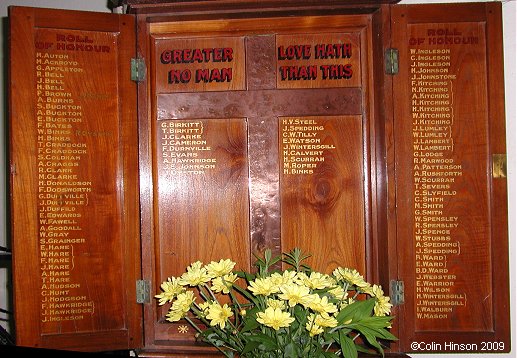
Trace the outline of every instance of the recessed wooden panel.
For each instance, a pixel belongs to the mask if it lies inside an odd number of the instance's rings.
[[[488,179],[487,175],[489,162],[478,158],[486,158],[488,151],[488,112],[484,89],[487,85],[485,77],[472,75],[478,73],[486,73],[487,65],[484,59],[485,40],[482,25],[478,23],[447,24],[434,28],[426,24],[408,25],[410,40],[416,38],[417,44],[409,47],[410,61],[412,133],[414,226],[415,240],[416,306],[417,315],[416,326],[418,330],[492,330],[494,315],[490,313],[493,297],[490,271],[491,263],[489,230]],[[466,277],[476,277],[476,285],[472,284]],[[470,90],[464,92],[468,82]],[[476,264],[466,266],[465,261]],[[425,44],[417,45],[423,39]]]
[[[141,341],[140,332],[133,332],[140,324],[133,293],[140,262],[133,262],[139,255],[138,227],[134,221],[138,216],[134,111],[135,93],[127,73],[121,74],[117,69],[121,61],[129,61],[130,52],[120,42],[132,39],[134,29],[130,17],[111,17],[101,32],[85,25],[73,29],[68,26],[59,28],[59,18],[64,22],[77,13],[18,8],[12,10],[11,45],[11,151],[15,303],[17,345],[84,350],[123,349]],[[113,337],[109,342],[104,339],[107,332]],[[129,62],[120,69],[129,71]],[[90,13],[89,21],[98,20]],[[122,101],[128,108],[121,108]]]
[[[506,317],[502,310],[507,304],[507,269],[502,272],[494,272],[495,261],[507,260],[494,254],[507,245],[506,230],[494,226],[494,222],[506,221],[505,196],[500,196],[499,191],[505,187],[504,179],[492,179],[491,154],[504,149],[504,133],[499,132],[503,122],[501,94],[490,81],[490,77],[501,65],[500,45],[493,36],[495,28],[500,25],[495,15],[498,11],[495,6],[478,5],[470,7],[429,6],[416,9],[409,7],[397,7],[392,18],[396,25],[393,37],[400,50],[400,72],[396,77],[395,92],[401,95],[396,98],[394,122],[398,130],[395,134],[397,188],[398,246],[407,259],[399,263],[400,275],[405,285],[404,321],[406,325],[401,333],[408,342],[432,340],[436,345],[431,349],[438,352],[461,351],[461,347],[450,343],[471,345],[470,351],[483,351],[483,341],[501,339],[505,350],[509,349],[509,342],[505,332]],[[451,16],[437,18],[437,12],[448,12]],[[461,13],[461,21],[455,21],[454,13]],[[412,346],[404,349],[418,351]]]
[[[316,88],[339,87],[361,87],[361,77],[359,37],[358,33],[315,33],[300,35],[276,35],[277,75],[277,88]]]
[[[251,267],[249,231],[249,203],[247,149],[247,127],[245,118],[229,119],[163,120],[155,122],[155,159],[156,177],[155,181],[156,195],[156,232],[157,264],[158,270],[156,286],[171,276],[180,277],[193,262],[200,261],[206,264],[213,260],[230,259],[237,263],[236,269],[249,271]],[[171,324],[167,321],[157,333],[157,339],[172,339],[176,335],[186,337],[185,333],[171,328]],[[164,317],[167,312],[165,308],[160,310],[158,317]],[[181,322],[174,327],[185,324]]]
[[[169,275],[180,276],[191,263],[198,260],[205,261],[209,259],[231,258],[238,263],[241,269],[249,269],[248,205],[249,201],[247,180],[248,174],[246,137],[247,133],[246,119],[178,120],[162,120],[156,122],[156,151],[157,245],[160,249],[161,257],[160,262],[162,279]]]
[[[157,93],[180,92],[215,91],[228,90],[243,90],[245,82],[245,68],[244,37],[219,37],[215,46],[213,38],[170,38],[156,39],[153,43],[155,47],[156,76],[155,84]]]
[[[364,274],[366,266],[365,253],[364,181],[362,123],[361,116],[336,116],[334,117],[280,117],[279,143],[280,171],[280,195],[282,212],[281,221],[281,234],[283,251],[287,251],[294,247],[300,247],[312,255],[309,261],[311,267],[322,272],[330,272],[338,266],[351,267]]]

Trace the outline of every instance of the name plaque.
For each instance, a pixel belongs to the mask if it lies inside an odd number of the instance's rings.
[[[484,314],[490,309],[492,300],[490,292],[491,278],[485,273],[490,272],[489,206],[488,201],[487,162],[480,160],[488,151],[486,139],[480,134],[488,132],[487,123],[477,119],[487,116],[485,94],[475,91],[465,91],[466,88],[486,88],[484,77],[471,75],[486,72],[484,52],[485,45],[481,25],[469,23],[434,25],[422,24],[409,26],[410,35],[408,50],[412,124],[409,132],[412,138],[412,160],[414,224],[416,328],[421,330],[491,329],[493,323],[490,315]],[[468,277],[477,277],[474,283]],[[465,265],[466,261],[476,264]]]
[[[100,258],[105,254],[105,238],[98,233],[109,232],[111,224],[118,220],[119,213],[117,204],[114,200],[116,191],[116,171],[107,170],[106,162],[115,163],[117,158],[110,153],[115,153],[119,135],[116,121],[111,120],[112,108],[116,107],[116,99],[110,94],[116,92],[116,81],[110,68],[116,65],[114,34],[91,33],[38,29],[35,35],[35,116],[32,130],[37,137],[37,180],[34,185],[38,195],[39,260],[41,287],[41,314],[40,321],[42,333],[64,333],[80,329],[88,332],[97,316],[106,316],[110,308],[104,304],[105,284],[95,279],[108,269]],[[112,253],[110,261],[121,262],[120,253]],[[105,328],[120,326],[122,321],[112,320]],[[101,60],[95,63],[86,59],[92,55]],[[95,167],[95,163],[103,163],[104,169]]]
[[[129,63],[120,65],[131,54],[120,41],[132,39],[133,25],[126,17],[103,19],[103,31],[85,29],[96,14],[85,13],[91,18],[82,24],[83,28],[70,25],[69,18],[57,16],[59,11],[49,9],[39,11],[29,8],[14,8],[11,50],[16,61],[11,61],[11,74],[15,79],[11,88],[11,147],[13,231],[13,255],[16,261],[13,273],[16,282],[14,296],[17,307],[18,345],[48,347],[87,351],[94,341],[98,350],[113,347],[134,338],[137,345],[140,339],[132,336],[136,326],[131,321],[139,315],[127,301],[134,301],[135,293],[127,290],[128,281],[134,287],[140,265],[127,263],[139,256],[137,188],[136,116],[133,107],[136,102],[135,87],[130,81]],[[90,337],[77,340],[77,335]],[[110,335],[109,342],[102,339]]]
[[[365,215],[363,182],[364,176],[362,139],[362,116],[352,116],[306,117],[280,117],[279,134],[280,174],[280,199],[282,204],[281,235],[285,247],[303,247],[311,253],[311,264],[327,272],[338,266],[354,267],[361,272],[365,272],[366,239],[364,235]],[[333,236],[343,240],[330,240]]]

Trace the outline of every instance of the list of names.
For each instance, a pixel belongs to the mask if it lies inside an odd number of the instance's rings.
[[[458,216],[450,215],[446,205],[458,195],[456,188],[458,179],[463,176],[462,164],[457,161],[454,155],[455,147],[453,134],[454,122],[454,114],[453,110],[455,74],[450,73],[451,53],[449,48],[431,49],[410,48],[411,76],[411,113],[413,120],[412,127],[414,206],[414,226],[416,293],[416,314],[418,319],[429,320],[446,320],[457,306],[466,306],[466,295],[456,289],[457,275],[450,271],[448,263],[451,258],[461,254],[461,244],[455,237],[462,223]]]
[[[212,148],[208,143],[204,129],[204,123],[200,121],[163,120],[160,124],[158,131],[160,141],[162,161],[162,167],[164,170],[193,175],[200,175],[216,168],[217,159],[211,155]]]
[[[282,170],[284,175],[308,175],[313,174],[317,166],[325,161],[325,153],[336,149],[335,145],[323,143],[322,138],[326,130],[325,125],[316,119],[292,118],[281,119],[282,128],[281,133],[281,150],[283,161],[283,165]]]

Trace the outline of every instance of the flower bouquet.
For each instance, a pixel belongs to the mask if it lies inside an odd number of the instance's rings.
[[[389,316],[392,306],[380,286],[370,284],[354,269],[338,267],[330,275],[314,271],[301,262],[309,257],[297,248],[274,259],[270,250],[266,250],[263,258],[257,258],[256,273],[233,271],[235,263],[227,258],[205,265],[199,261],[192,263],[181,277],[170,277],[161,284],[162,293],[156,295],[159,305],[171,304],[165,319],[172,322],[185,320],[197,330],[196,338],[215,347],[227,357],[356,357],[358,352],[384,355],[384,344],[397,339],[389,330],[393,316]],[[285,271],[275,269],[279,263],[284,263]]]

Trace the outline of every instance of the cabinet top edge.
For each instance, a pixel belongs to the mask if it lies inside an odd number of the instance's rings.
[[[126,6],[128,13],[142,14],[173,13],[179,14],[192,12],[201,13],[227,12],[236,13],[264,13],[294,11],[294,12],[311,10],[318,11],[325,10],[330,11],[334,10],[375,9],[385,4],[396,4],[401,0],[267,0],[263,1],[255,0],[182,0],[178,1],[164,0],[118,0],[119,6]]]

